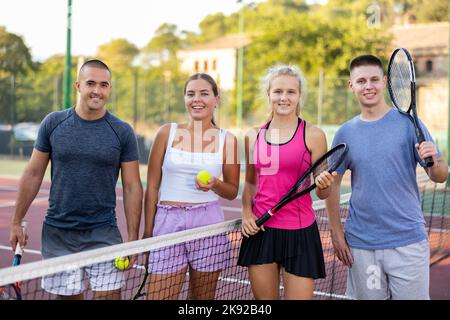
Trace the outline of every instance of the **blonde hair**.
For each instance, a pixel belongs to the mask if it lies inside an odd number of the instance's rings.
[[[299,88],[300,98],[298,104],[296,108],[296,115],[299,116],[300,112],[304,105],[306,101],[307,91],[307,83],[302,71],[298,67],[294,65],[289,65],[279,64],[271,67],[267,70],[261,82],[262,91],[262,95],[268,98],[270,89],[271,83],[274,79],[280,76],[286,75],[291,76],[297,79],[299,84]],[[270,114],[270,119],[274,118],[273,117],[273,110]]]

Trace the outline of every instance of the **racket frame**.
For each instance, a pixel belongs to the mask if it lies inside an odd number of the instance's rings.
[[[12,266],[16,266],[20,265],[22,256],[23,254],[23,249],[21,248],[19,243],[17,243],[16,246],[15,250],[15,254],[13,260]],[[21,286],[21,282],[19,281],[11,285],[16,295],[15,301],[16,300],[22,300]],[[23,235],[26,236],[26,232],[27,226],[28,225],[27,221],[23,220],[21,223],[22,231],[23,231]]]
[[[406,48],[396,48],[393,52],[390,58],[388,66],[388,72],[387,76],[388,82],[388,89],[392,102],[399,112],[408,117],[413,123],[418,142],[420,144],[425,141],[423,131],[420,125],[417,113],[416,98],[416,94],[415,71],[414,64],[412,58],[410,54]],[[405,111],[398,105],[398,101],[396,101],[393,88],[392,87],[391,75],[392,65],[396,56],[401,50],[406,56],[408,61],[410,73],[410,88],[411,100],[409,108]],[[428,158],[424,159],[426,167],[430,167],[434,165],[434,160],[430,157],[426,157]]]
[[[148,253],[145,254],[147,255],[144,259],[144,266],[145,272],[144,277],[141,283],[140,284],[138,289],[131,299],[132,300],[137,300],[143,296],[147,295],[146,294],[146,292],[142,292],[146,284],[148,276],[149,276],[148,266],[149,260]]]
[[[265,223],[269,219],[286,204],[310,192],[317,187],[315,181],[308,187],[300,192],[296,192],[298,188],[303,182],[323,161],[325,159],[335,152],[340,149],[344,149],[340,157],[335,163],[328,171],[330,173],[336,170],[338,166],[342,163],[348,151],[348,146],[344,143],[342,143],[337,145],[331,149],[319,158],[299,179],[296,183],[284,197],[278,201],[276,205],[266,212],[266,213],[256,220],[255,224],[259,227]]]

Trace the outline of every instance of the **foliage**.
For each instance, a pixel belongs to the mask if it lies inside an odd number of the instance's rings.
[[[270,1],[261,5],[256,10],[266,12],[262,18],[253,17],[260,30],[254,33],[252,44],[245,49],[244,74],[244,118],[253,117],[259,113],[262,119],[266,114],[266,100],[260,92],[259,82],[265,70],[272,65],[281,63],[288,64],[295,64],[301,68],[309,80],[308,86],[312,89],[318,87],[318,79],[320,72],[324,72],[327,79],[346,78],[348,74],[347,68],[351,59],[357,55],[368,52],[379,55],[386,60],[386,53],[385,49],[390,40],[383,29],[369,26],[365,12],[356,7],[344,6],[340,7],[344,14],[338,15],[333,11],[335,7],[317,7],[313,10],[295,10],[290,6],[277,7],[290,1]],[[324,97],[323,114],[334,121],[341,121],[346,116],[346,112],[341,112],[334,104],[344,101],[348,108],[354,108],[349,104],[346,89],[346,83],[334,87],[332,81],[328,81],[324,92],[330,94],[336,94],[335,100]],[[304,117],[315,122],[316,118],[317,90],[310,90],[311,94],[306,106],[302,113]]]
[[[269,66],[278,63],[296,64],[303,70],[308,81],[309,93],[306,106],[301,115],[308,120],[316,123],[318,98],[322,96],[323,122],[340,122],[349,117],[356,109],[354,101],[347,91],[348,63],[356,55],[368,52],[377,54],[386,62],[388,53],[387,46],[390,40],[387,30],[396,22],[401,22],[405,15],[414,15],[417,22],[447,21],[448,1],[444,0],[329,0],[325,5],[313,4],[304,0],[268,0],[254,4],[243,1],[240,11],[227,15],[219,12],[205,17],[199,24],[200,33],[181,30],[174,24],[165,23],[160,26],[144,48],[139,48],[125,39],[114,39],[98,47],[96,58],[101,59],[111,67],[113,78],[113,90],[108,109],[131,123],[136,116],[141,127],[145,124],[156,125],[185,118],[183,88],[188,75],[181,72],[177,54],[180,50],[224,36],[239,33],[239,20],[243,22],[244,32],[252,38],[252,43],[244,49],[244,118],[247,123],[260,122],[266,115],[266,99],[260,92],[259,80]],[[39,121],[49,112],[59,109],[62,104],[62,78],[64,70],[64,55],[53,56],[41,63],[32,62],[30,50],[21,37],[7,31],[5,27],[0,27],[0,122]],[[227,125],[234,125],[236,109],[235,92],[223,92],[219,118],[224,119]],[[72,57],[72,79],[76,79],[78,57]],[[319,76],[322,72],[323,76],[322,91],[319,96]],[[76,102],[76,90],[72,90],[72,101]]]
[[[107,43],[99,46],[97,52],[97,57],[104,62],[109,66],[113,73],[116,72],[121,73],[132,67],[134,58],[139,54],[139,50],[136,46],[125,39],[114,39]]]
[[[34,68],[34,63],[32,62],[31,55],[29,50],[26,46],[22,38],[15,34],[8,32],[5,27],[0,26],[0,75],[11,74],[17,75],[20,74],[25,74],[28,70]]]
[[[17,76],[26,74],[29,71],[34,69],[35,65],[32,60],[30,52],[21,37],[15,34],[8,32],[5,27],[0,26],[0,122],[16,122],[17,116],[16,104],[17,102],[16,92],[17,80]]]

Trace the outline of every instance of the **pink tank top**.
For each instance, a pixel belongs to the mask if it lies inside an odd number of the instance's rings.
[[[260,131],[256,140],[253,157],[255,164],[257,178],[256,185],[256,193],[253,198],[253,213],[258,217],[262,216],[265,212],[272,208],[295,184],[300,176],[311,166],[311,155],[305,144],[305,121],[298,119],[299,123],[293,137],[287,142],[279,145],[267,143],[271,140],[266,134],[270,121],[264,125]],[[315,213],[312,207],[312,199],[309,193],[287,204],[269,219],[264,226],[282,229],[299,229],[309,227],[315,220]]]

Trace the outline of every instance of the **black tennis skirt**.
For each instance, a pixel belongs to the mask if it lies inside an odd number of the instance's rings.
[[[282,266],[287,272],[298,276],[316,279],[325,278],[325,265],[320,235],[316,221],[307,228],[295,230],[289,230],[265,227],[265,232],[261,231],[254,235],[249,237],[243,237],[238,260],[238,265],[245,266],[261,264],[276,263]]]

